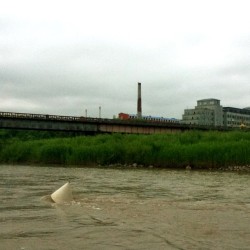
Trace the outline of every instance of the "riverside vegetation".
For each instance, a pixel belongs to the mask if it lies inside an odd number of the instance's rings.
[[[136,135],[110,134],[91,136],[74,136],[62,133],[0,130],[0,163],[9,164],[61,164],[67,166],[99,166],[97,165],[108,166],[112,165],[125,166],[160,167],[165,168],[185,168],[202,169],[227,169],[233,166],[242,167],[249,170],[250,160],[250,133],[242,131],[221,132],[215,131],[189,131],[181,133],[170,134]]]

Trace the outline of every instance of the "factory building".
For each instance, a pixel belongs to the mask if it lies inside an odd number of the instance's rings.
[[[196,125],[217,126],[223,126],[223,108],[220,104],[220,100],[214,99],[204,99],[202,100],[198,100],[197,103],[197,107],[196,105],[194,109],[185,109],[184,112],[182,119],[182,123],[187,124]]]
[[[230,107],[224,107],[223,110],[223,115],[224,125],[228,127],[250,127],[250,107],[242,109]]]
[[[203,99],[197,101],[197,106],[193,109],[185,109],[182,118],[182,123],[186,124],[195,125],[217,126],[232,127],[250,127],[250,108],[246,108],[242,109],[229,107],[222,107],[220,104],[220,100],[211,98],[212,99]]]

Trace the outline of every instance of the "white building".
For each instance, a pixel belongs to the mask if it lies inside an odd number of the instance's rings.
[[[220,100],[219,100],[211,98],[210,99],[206,99],[198,100],[197,103],[197,107],[196,105],[194,109],[185,109],[184,112],[183,116],[182,123],[187,124],[201,125],[212,126],[223,126],[223,108],[220,104]]]
[[[224,107],[223,110],[223,120],[224,126],[229,127],[250,127],[250,107],[242,109],[230,107]]]

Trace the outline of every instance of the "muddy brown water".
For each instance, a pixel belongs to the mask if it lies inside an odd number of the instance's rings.
[[[0,249],[32,250],[37,249],[160,249],[250,249],[250,173],[195,171],[186,171],[143,169],[113,169],[87,168],[72,168],[25,166],[0,166]],[[41,197],[50,194],[69,180],[76,200],[70,204],[58,205],[43,201]]]

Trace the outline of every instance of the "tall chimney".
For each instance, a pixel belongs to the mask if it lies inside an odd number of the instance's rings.
[[[140,119],[142,118],[142,113],[141,98],[141,83],[138,82],[138,93],[137,108],[137,118]]]

